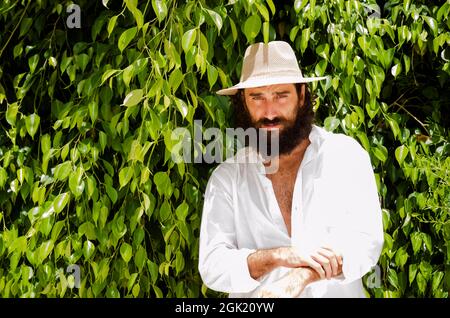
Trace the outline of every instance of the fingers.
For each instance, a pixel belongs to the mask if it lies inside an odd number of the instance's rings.
[[[314,270],[319,274],[320,278],[321,279],[325,279],[326,275],[326,273],[321,263],[315,260],[311,257],[304,260],[307,266],[311,267]]]
[[[331,261],[326,257],[317,252],[313,254],[312,253],[311,258],[314,260],[319,263],[325,272],[325,277],[330,280],[333,274],[331,266]]]
[[[279,257],[282,261],[281,262],[282,266],[295,268],[308,266],[317,272],[321,279],[330,279],[333,277],[338,276],[341,272],[343,260],[341,255],[337,254],[330,247],[321,247],[314,253],[308,257],[301,256],[295,247],[284,247],[279,249]]]
[[[331,268],[332,276],[337,276],[338,272],[338,268],[339,266],[337,256],[331,251],[327,249],[323,248],[317,251],[317,253],[324,257],[328,259],[329,263]]]
[[[339,266],[342,266],[343,262],[343,260],[342,255],[339,254],[335,252],[329,247],[325,247],[327,246],[321,248],[329,251],[336,255],[336,256]]]

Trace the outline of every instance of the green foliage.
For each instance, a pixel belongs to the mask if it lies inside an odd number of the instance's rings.
[[[373,1],[293,1],[289,4],[267,0],[177,2],[173,0],[77,1],[82,13],[81,29],[68,29],[66,8],[72,1],[27,1],[3,1],[0,5],[0,238],[0,296],[6,297],[196,297],[210,294],[202,285],[197,269],[199,231],[203,193],[212,165],[174,163],[170,155],[173,143],[169,135],[177,127],[194,128],[194,119],[203,119],[203,129],[218,127],[223,130],[230,124],[232,111],[228,102],[212,92],[239,80],[243,52],[248,44],[258,41],[285,40],[293,43],[306,75],[330,75],[329,79],[311,87],[318,96],[316,106],[318,123],[335,132],[343,132],[357,139],[371,156],[382,201],[386,243],[379,263],[382,275],[381,286],[367,290],[374,297],[447,297],[450,286],[450,262],[449,119],[450,31],[450,3],[446,1],[429,2],[390,0],[381,8]],[[81,285],[76,288],[74,277],[66,269],[72,263],[81,268]]]

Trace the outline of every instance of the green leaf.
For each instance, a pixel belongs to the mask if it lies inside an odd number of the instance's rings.
[[[167,6],[165,1],[163,0],[152,0],[152,5],[154,12],[155,12],[159,22],[161,22],[164,20],[167,15]]]
[[[269,22],[264,22],[263,25],[263,33],[264,43],[268,43],[270,38],[270,26]]]
[[[300,49],[302,53],[306,50],[310,37],[310,28],[307,28],[302,30],[302,35],[300,45]]]
[[[56,241],[59,237],[61,230],[65,227],[66,223],[66,222],[64,219],[63,221],[59,221],[53,226],[51,234],[51,239],[52,241]],[[62,243],[61,241],[60,245]]]
[[[407,147],[408,146],[402,145],[398,147],[397,148],[395,151],[395,156],[399,164],[401,165],[405,159],[408,154],[409,151]]]
[[[358,102],[360,102],[362,98],[362,89],[361,85],[360,85],[357,83],[355,83],[355,86],[357,94]]]
[[[407,75],[410,69],[410,60],[409,56],[405,55],[403,55],[404,62],[405,66],[405,72]]]
[[[75,56],[75,60],[77,64],[81,70],[83,72],[84,72],[86,67],[89,62],[89,56],[86,54],[85,53]]]
[[[401,247],[403,248],[398,249],[395,256],[395,262],[398,267],[403,268],[407,261],[409,256],[405,248]]]
[[[305,0],[295,0],[294,5],[294,9],[297,14],[299,14],[299,13],[304,6],[309,2]]]
[[[357,136],[365,150],[369,152],[371,147],[370,148],[370,144],[366,134],[362,131],[358,131],[360,132],[357,132]]]
[[[56,166],[54,172],[54,178],[60,181],[62,181],[66,179],[72,171],[72,166],[70,161],[67,161],[63,163]]]
[[[416,281],[420,292],[422,294],[424,294],[426,288],[427,282],[422,273],[418,272],[416,277]]]
[[[183,80],[184,77],[182,71],[178,68],[174,70],[169,77],[169,84],[173,92],[175,93]]]
[[[335,130],[339,125],[340,124],[340,120],[333,116],[329,116],[331,117],[327,117],[324,122],[324,127],[326,130],[331,132]]]
[[[431,276],[433,269],[430,263],[425,261],[421,261],[420,265],[419,266],[420,271],[423,275],[424,279],[428,281],[431,277]]]
[[[185,263],[183,255],[180,250],[176,252],[175,263],[175,267],[176,273],[180,273],[184,268],[185,267]]]
[[[266,2],[268,5],[272,13],[272,15],[275,15],[276,11],[275,5],[274,4],[272,0],[266,0]]]
[[[207,12],[213,21],[216,26],[218,30],[218,32],[219,34],[222,27],[223,23],[222,18],[218,13],[212,10],[208,9],[206,9]]]
[[[292,43],[293,42],[294,42],[296,38],[298,32],[300,28],[297,24],[296,26],[295,26],[291,29],[289,33],[289,37]]]
[[[433,18],[428,16],[424,16],[423,18],[428,25],[432,31],[434,36],[437,36],[438,29],[437,25],[437,21]]]
[[[266,22],[270,21],[269,11],[267,9],[264,4],[255,3],[256,6],[261,15],[264,19]]]
[[[124,261],[127,263],[129,262],[132,256],[132,246],[127,243],[123,242],[120,248],[120,253]]]
[[[233,41],[234,43],[237,39],[238,33],[237,35],[237,30],[236,26],[234,22],[230,16],[228,16],[229,24],[230,22],[230,26],[232,33]]]
[[[160,208],[160,221],[163,222],[169,218],[171,214],[171,209],[169,203],[166,201],[164,201]]]
[[[60,213],[64,208],[70,200],[70,194],[69,192],[65,192],[65,193],[60,194],[54,199],[53,203],[53,207],[56,213]]]
[[[259,16],[260,15],[253,15],[246,19],[246,20],[244,24],[243,31],[246,37],[248,42],[250,42],[259,34],[261,27],[261,20]]]
[[[137,8],[138,0],[124,0],[125,3],[127,8],[131,11],[135,10]]]
[[[444,276],[444,273],[442,271],[438,271],[438,272],[433,274],[432,285],[432,291],[434,291],[438,290],[440,284]]]
[[[118,41],[118,47],[121,52],[125,49],[134,38],[137,32],[137,28],[135,27],[131,27],[133,28],[128,29],[121,34]]]
[[[108,34],[108,38],[110,36],[113,31],[116,24],[116,23],[118,16],[119,15],[114,15],[116,16],[111,17],[108,23],[107,30]]]
[[[135,283],[138,276],[138,273],[132,273],[130,277],[127,284],[127,290],[130,291]],[[135,287],[137,286],[139,285],[135,285]],[[139,293],[138,291],[137,293]]]
[[[134,262],[140,272],[147,260],[147,254],[145,250],[142,246],[139,246],[134,258]]]
[[[49,256],[52,251],[54,246],[54,242],[52,240],[48,240],[48,241],[43,242],[39,248],[39,253],[38,251],[39,259],[39,263],[41,263]]]
[[[125,167],[119,171],[119,180],[120,188],[124,187],[130,181],[133,176],[134,172],[132,167]]]
[[[184,119],[187,115],[188,114],[189,108],[187,104],[182,99],[176,98],[175,99],[175,103],[177,107],[177,108],[182,115]]]
[[[116,285],[116,284],[111,285],[113,286],[108,286],[106,293],[106,298],[120,298],[120,292],[117,290]]]
[[[39,54],[36,54],[34,55],[28,59],[28,64],[30,69],[30,73],[34,73],[35,70],[38,64],[39,60]]]
[[[212,65],[208,65],[207,68],[207,72],[208,82],[210,86],[210,90],[211,89],[217,80],[218,76],[218,72],[217,69],[213,66]]]
[[[83,254],[85,258],[85,260],[89,260],[92,256],[94,254],[95,248],[94,244],[91,241],[87,240],[86,240],[83,245]]]
[[[64,54],[61,61],[60,66],[61,73],[62,73],[68,68],[71,63],[73,59],[73,57],[67,57],[65,53]]]
[[[41,143],[41,150],[43,154],[46,154],[50,152],[51,144],[50,135],[48,134],[46,134],[40,137],[41,141],[40,139]]]
[[[400,134],[400,130],[399,126],[397,122],[394,118],[391,117],[386,115],[386,118],[389,124],[394,135],[394,138],[397,138]]]
[[[29,30],[32,25],[33,21],[33,19],[31,18],[24,18],[21,23],[20,28],[20,32],[19,37],[21,37],[25,35]]]
[[[108,196],[111,200],[113,204],[115,204],[117,200],[118,196],[117,191],[110,185],[106,185],[106,191]]]
[[[137,105],[141,100],[143,96],[143,92],[144,93],[142,89],[136,89],[127,94],[123,102],[123,105],[129,107]]]
[[[179,222],[178,221],[177,226],[181,233],[183,238],[189,243],[191,243],[191,241],[188,227],[186,223],[187,222]]]
[[[104,72],[102,76],[101,84],[99,85],[103,85],[106,80],[107,80],[113,75],[121,71],[119,70],[108,70]]]
[[[116,240],[118,240],[123,237],[126,233],[127,231],[127,227],[124,222],[124,216],[122,215],[120,216],[115,218],[112,223],[112,233]]]
[[[391,285],[396,289],[399,289],[398,278],[396,271],[390,268],[389,267],[388,274],[388,280]]]
[[[75,197],[80,197],[83,192],[85,185],[84,181],[82,181],[83,171],[82,167],[78,167],[74,173],[70,175],[69,180],[69,187]]]
[[[152,282],[152,284],[155,284],[158,278],[158,265],[150,260],[147,260],[147,267],[150,273],[151,278]]]
[[[16,117],[18,112],[19,107],[17,103],[12,103],[14,104],[8,104],[6,112],[6,119],[8,123],[12,126],[14,126],[16,121]]]
[[[177,208],[175,212],[177,217],[180,221],[185,221],[186,216],[188,215],[189,206],[184,200]]]
[[[97,102],[93,101],[91,101],[88,105],[89,113],[91,120],[91,121],[93,124],[96,120],[98,116],[98,106]]]
[[[418,264],[410,264],[409,267],[409,284],[411,285],[415,278],[417,273],[418,268]]]
[[[26,117],[25,118],[25,123],[26,129],[29,135],[34,139],[34,135],[35,135],[38,129],[40,122],[40,117],[36,114],[32,114]]]
[[[432,247],[433,249],[431,237],[429,234],[422,232],[421,234],[422,240],[424,243],[427,249],[431,254],[432,252]]]
[[[5,184],[6,184],[7,178],[8,180],[8,175],[6,171],[3,167],[0,167],[0,189],[3,189]]]
[[[194,29],[193,29],[186,31],[182,37],[182,47],[185,52],[188,52],[191,48],[195,41],[197,34],[195,27]]]
[[[329,59],[329,44],[327,43],[323,44],[322,44],[318,46],[317,46],[316,50],[316,54],[321,57],[327,60]]]
[[[130,11],[132,12],[134,19],[135,17],[136,24],[138,29],[141,29],[144,23],[144,17],[142,13],[138,8],[135,8]]]
[[[316,76],[322,76],[324,75],[328,64],[327,60],[323,59],[316,64],[315,68],[315,72]]]
[[[102,131],[100,131],[99,134],[99,141],[102,151],[104,151],[107,144],[107,135]]]
[[[388,154],[387,148],[382,145],[378,145],[378,146],[372,148],[372,150],[374,154],[378,159],[384,163],[387,160]]]

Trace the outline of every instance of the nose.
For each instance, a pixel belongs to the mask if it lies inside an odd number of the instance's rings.
[[[263,105],[263,117],[268,119],[271,120],[272,120],[278,116],[278,111],[276,103],[273,99],[269,98],[267,99],[266,99]]]

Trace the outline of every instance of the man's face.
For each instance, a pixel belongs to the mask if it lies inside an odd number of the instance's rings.
[[[244,90],[244,109],[236,113],[238,125],[246,129],[249,127],[257,128],[257,133],[260,137],[260,129],[264,130],[268,133],[263,135],[267,149],[272,149],[271,142],[272,135],[277,138],[279,147],[279,154],[289,154],[300,142],[308,137],[311,130],[314,119],[314,114],[310,106],[306,107],[305,102],[306,98],[305,85],[301,85],[300,93],[297,93],[297,87],[293,84],[279,84],[255,88],[249,88]]]
[[[294,84],[275,84],[277,85],[272,85],[254,88],[249,88],[244,90],[245,103],[250,116],[251,121],[254,127],[269,130],[279,129],[281,134],[288,128],[293,126],[298,112],[299,102],[299,97],[303,105],[304,93],[304,86],[302,86],[301,92],[301,96],[298,96],[296,88]]]

